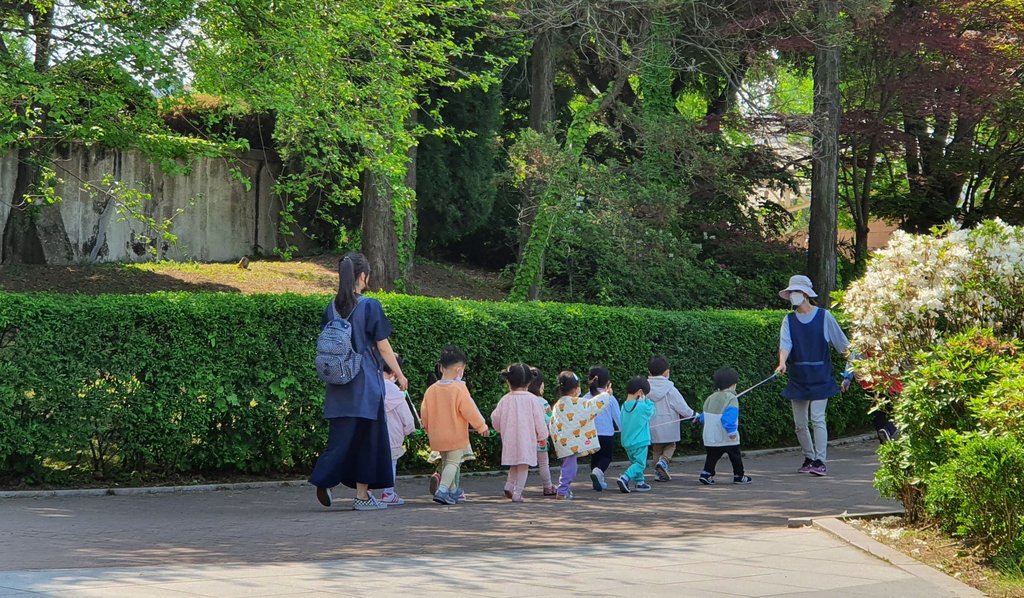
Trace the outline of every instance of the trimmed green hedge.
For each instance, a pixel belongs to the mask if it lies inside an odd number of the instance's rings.
[[[320,318],[327,296],[199,294],[167,294],[88,297],[0,293],[0,469],[11,482],[71,483],[87,476],[119,480],[183,474],[263,473],[307,470],[325,444],[326,426],[321,417],[322,389],[312,366]],[[781,312],[669,312],[558,304],[506,304],[386,295],[379,297],[395,329],[393,344],[403,354],[417,404],[441,347],[452,342],[468,353],[467,381],[485,416],[504,393],[498,372],[510,362],[522,361],[540,366],[550,377],[562,367],[584,372],[593,363],[608,365],[620,392],[629,376],[642,373],[651,354],[667,353],[673,365],[673,379],[695,409],[710,391],[710,373],[724,364],[738,368],[742,388],[772,372]],[[753,392],[743,402],[741,424],[746,448],[794,443],[790,411],[778,384]],[[835,434],[864,423],[867,403],[852,393],[831,403],[829,424]],[[475,437],[482,467],[498,465],[498,441]],[[422,466],[422,454],[414,450],[402,461],[406,468]],[[695,433],[683,442],[697,448]]]

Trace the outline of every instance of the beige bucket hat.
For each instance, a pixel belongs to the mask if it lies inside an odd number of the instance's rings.
[[[807,296],[813,298],[819,297],[813,289],[812,281],[807,276],[801,275],[795,275],[790,278],[788,287],[778,293],[782,299],[789,299],[789,296],[792,291],[798,291],[803,293]]]

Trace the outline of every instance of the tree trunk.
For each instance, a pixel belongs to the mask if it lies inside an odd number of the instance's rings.
[[[854,270],[856,275],[861,276],[866,272],[869,249],[868,242],[869,240],[870,226],[857,223],[855,230],[855,250]]]
[[[404,181],[406,187],[412,195],[412,199],[406,207],[403,222],[403,236],[402,243],[405,251],[403,256],[399,256],[400,260],[404,259],[404,263],[399,263],[401,279],[407,288],[413,283],[414,255],[416,244],[416,203],[418,145],[414,144],[408,149],[408,164]],[[417,110],[413,110],[407,121],[409,130],[413,130],[417,124],[418,116]]]
[[[530,100],[529,127],[540,134],[545,134],[550,123],[554,121],[556,115],[554,93],[555,66],[554,45],[554,31],[547,30],[539,33],[534,40],[530,58]],[[539,199],[542,195],[543,181],[527,180],[519,215],[519,257],[521,261],[531,237],[531,232],[539,207]],[[540,283],[543,279],[544,261],[543,254],[540,259],[538,277],[529,289],[527,299],[537,301],[540,297]],[[531,167],[529,171],[534,172],[536,167]]]
[[[815,54],[813,124],[811,205],[810,210],[808,260],[808,273],[825,305],[830,304],[830,296],[836,285],[838,192],[838,138],[840,111],[839,76],[840,53],[835,41],[834,29],[839,21],[839,0],[818,0],[818,25],[820,33]]]
[[[872,190],[873,181],[880,141],[876,135],[872,137],[867,152],[862,181],[858,192],[855,188],[856,204],[853,216],[855,223],[854,269],[855,276],[861,277],[866,271],[869,251],[868,238],[870,230]],[[856,154],[854,154],[854,166],[855,172],[857,167]],[[854,184],[856,188],[857,182],[855,178]]]
[[[529,128],[543,135],[555,117],[554,92],[555,63],[553,49],[553,32],[547,31],[538,34],[534,41],[530,58],[530,97]],[[536,214],[538,199],[542,194],[543,183],[535,180],[526,180],[526,190],[519,209],[519,258],[521,259],[530,237],[531,227]]]
[[[70,264],[75,258],[58,205],[40,204],[28,204],[25,200],[26,195],[33,194],[40,174],[33,148],[21,148],[18,153],[18,164],[12,200],[13,206],[8,215],[0,250],[0,264]]]
[[[361,229],[362,233],[362,251],[368,260],[371,273],[370,282],[371,289],[375,290],[394,291],[396,282],[400,277],[400,270],[398,262],[398,240],[393,211],[392,188],[387,178],[369,169],[363,172],[362,201],[363,205]]]
[[[530,128],[539,133],[546,133],[547,125],[555,119],[554,81],[555,76],[554,41],[554,33],[550,31],[543,31],[535,38],[530,57],[530,100],[529,123]]]

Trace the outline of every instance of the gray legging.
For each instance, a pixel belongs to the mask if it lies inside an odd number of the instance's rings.
[[[827,459],[827,452],[828,438],[825,417],[828,399],[814,401],[798,400],[791,400],[796,434],[805,458],[813,460],[819,460],[824,463]],[[808,427],[809,423],[813,426],[813,444],[811,434]]]

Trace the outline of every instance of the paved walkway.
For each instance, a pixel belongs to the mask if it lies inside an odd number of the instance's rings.
[[[792,474],[801,459],[794,452],[747,459],[754,485],[704,487],[695,483],[699,463],[679,464],[674,481],[659,485],[649,494],[594,493],[581,470],[574,503],[528,496],[528,502],[517,506],[499,497],[503,478],[464,478],[472,503],[444,508],[429,501],[423,479],[399,484],[410,504],[382,512],[358,513],[341,508],[321,509],[309,487],[148,496],[10,499],[0,502],[0,596],[22,596],[29,592],[66,596],[288,595],[326,591],[336,595],[467,594],[486,596],[574,594],[578,595],[727,596],[807,595],[944,596],[943,590],[813,529],[786,529],[787,518],[889,509],[895,505],[879,498],[870,483],[875,464],[873,443],[831,449],[829,478]]]

